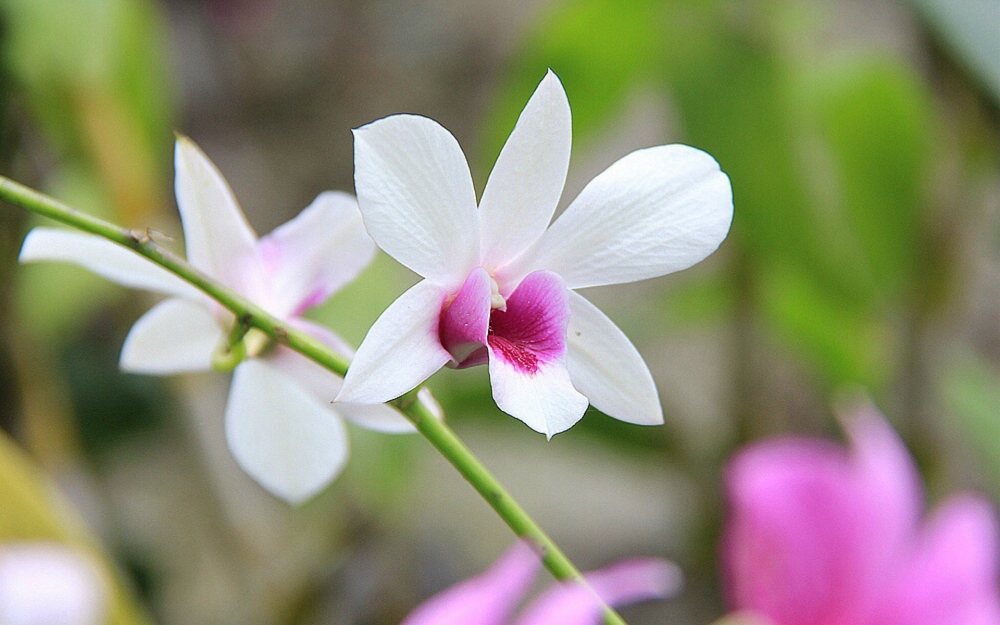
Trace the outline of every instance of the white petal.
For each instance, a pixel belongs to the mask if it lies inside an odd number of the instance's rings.
[[[340,403],[337,408],[345,419],[356,425],[366,429],[387,434],[411,434],[417,431],[414,425],[393,407],[387,404],[374,404],[368,405]]]
[[[189,262],[259,304],[263,268],[256,244],[256,235],[246,220],[227,182],[206,155],[187,137],[178,137],[175,149],[175,189],[185,236],[186,255]]]
[[[432,282],[424,280],[409,289],[387,308],[373,325],[359,347],[345,378],[343,388],[335,401],[358,404],[378,404],[394,399],[414,388],[447,363],[452,358],[439,342],[437,330],[444,292]]]
[[[295,315],[324,301],[331,295],[356,277],[372,260],[376,249],[374,243],[365,231],[356,200],[349,194],[338,192],[324,192],[296,217],[260,240],[259,247],[268,275],[275,314],[279,316]]]
[[[323,403],[330,403],[339,392],[343,384],[343,379],[298,353],[280,345],[267,359]],[[376,431],[387,433],[412,433],[416,431],[412,423],[394,408],[385,404],[363,405],[341,404],[336,407],[343,417],[359,426]],[[294,319],[291,323],[341,354],[351,357],[354,352],[346,342],[333,332],[321,325],[302,319]]]
[[[167,374],[210,370],[212,356],[224,337],[224,331],[207,307],[197,302],[181,299],[170,299],[158,304],[139,319],[133,326],[125,340],[119,364],[123,370],[134,373]]]
[[[564,187],[571,152],[571,117],[569,104],[560,81],[550,70],[540,84],[522,112],[495,165],[485,188],[480,204],[483,262],[485,267],[498,268],[525,250],[541,236],[551,220]]]
[[[574,387],[587,397],[593,406],[610,416],[625,422],[642,425],[658,425],[663,423],[662,409],[651,373],[639,353],[623,332],[601,311],[579,294],[570,292],[571,315],[569,320],[567,364]]]
[[[500,409],[523,422],[535,431],[545,434],[549,438],[570,428],[582,418],[588,405],[587,399],[574,388],[564,362],[553,361],[531,373],[527,373],[508,363],[505,359],[496,357],[491,347],[489,369],[493,398]]]
[[[339,474],[348,459],[347,434],[341,418],[328,404],[322,402],[272,365],[259,360],[249,360],[240,364],[235,371],[225,416],[225,431],[228,444],[238,464],[264,488],[276,496],[294,504],[300,503],[316,494]]]
[[[114,282],[128,287],[148,290],[160,293],[196,299],[204,297],[200,291],[175,275],[129,249],[95,235],[60,229],[38,227],[32,230],[25,239],[19,257],[20,262],[57,261],[75,264]]]
[[[550,269],[562,275],[569,289],[635,281],[662,275],[688,267],[701,260],[717,248],[728,232],[733,213],[732,192],[729,180],[712,157],[702,151],[683,145],[669,145],[639,150],[622,158],[592,181],[531,249],[515,262],[509,273],[516,278],[535,269]]]
[[[415,115],[394,115],[374,122],[355,130],[355,185],[366,228],[379,247],[401,263],[422,276],[445,286],[459,285],[479,259],[479,226],[474,187],[466,159],[456,140],[448,131],[432,120]]]

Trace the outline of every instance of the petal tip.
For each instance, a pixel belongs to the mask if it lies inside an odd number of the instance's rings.
[[[39,252],[38,248],[40,247],[37,243],[39,228],[33,228],[24,238],[18,257],[18,263],[30,263],[43,257]]]

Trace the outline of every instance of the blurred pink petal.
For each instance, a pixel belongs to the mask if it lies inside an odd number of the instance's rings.
[[[878,625],[901,623],[908,625],[970,625],[974,623],[1000,624],[1000,603],[996,594],[997,574],[997,519],[991,507],[979,498],[961,494],[942,504],[930,519],[916,543],[905,571],[895,583]]]
[[[518,621],[518,625],[600,625],[603,605],[620,606],[647,600],[667,598],[680,590],[682,583],[682,573],[675,565],[658,559],[637,559],[619,563],[610,567],[584,575],[590,587],[571,584],[562,584],[550,589],[531,605],[527,613]]]
[[[897,435],[877,412],[871,409],[859,412],[847,424],[851,450],[818,439],[788,438],[750,445],[732,461],[726,474],[730,512],[722,546],[727,590],[732,607],[764,614],[777,625],[981,625],[998,623],[996,577],[996,519],[986,503],[968,496],[948,504],[922,529],[919,520],[922,498],[916,467]]]
[[[823,616],[839,613],[847,597],[853,603],[861,591],[856,575],[863,545],[862,527],[864,518],[877,516],[866,500],[856,501],[852,496],[852,476],[844,450],[823,441],[789,439],[759,444],[741,453],[731,464],[727,476],[731,515],[724,540],[729,597],[735,607],[755,610],[771,616],[780,624],[820,623]]]
[[[491,568],[483,574],[454,586],[425,602],[406,618],[401,625],[502,625],[530,588],[540,564],[538,557],[526,543],[518,542]]]
[[[589,587],[575,584],[559,584],[546,592],[527,609],[517,621],[518,625],[598,625],[604,604],[621,605],[657,598],[664,598],[678,591],[681,585],[681,574],[675,565],[659,559],[637,559],[620,563],[602,570],[585,574]],[[487,572],[440,593],[417,608],[401,625],[506,625],[514,609],[528,591],[540,563],[539,557],[526,543],[518,542]]]

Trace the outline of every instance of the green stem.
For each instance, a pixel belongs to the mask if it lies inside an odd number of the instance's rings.
[[[48,196],[0,175],[0,199],[35,213],[125,246],[168,270],[201,290],[231,311],[237,317],[237,328],[255,328],[340,376],[345,376],[350,361],[304,333],[292,327],[213,279],[175,254],[160,247],[147,232],[122,228],[111,223],[80,212]],[[418,430],[464,477],[518,536],[531,542],[539,552],[547,569],[557,580],[583,582],[579,571],[551,539],[472,453],[445,422],[434,415],[434,410],[419,398],[416,389],[391,402],[415,425]],[[626,625],[624,620],[610,607],[605,607],[605,622],[609,625]]]

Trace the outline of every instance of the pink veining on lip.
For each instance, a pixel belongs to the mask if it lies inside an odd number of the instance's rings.
[[[506,310],[491,307],[492,279],[487,271],[481,267],[473,270],[455,297],[444,305],[440,318],[439,337],[442,345],[453,357],[457,367],[462,368],[487,363],[489,356],[487,346],[491,348],[493,356],[501,358],[523,373],[533,375],[544,365],[563,356],[566,350],[566,329],[570,314],[567,291],[560,277],[550,271],[537,271],[527,275],[506,300]]]

